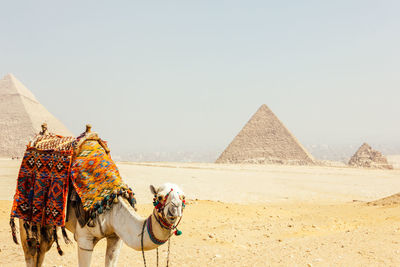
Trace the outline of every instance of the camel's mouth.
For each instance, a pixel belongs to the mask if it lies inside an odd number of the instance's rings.
[[[177,217],[178,216],[174,216],[171,211],[170,208],[167,213],[167,217],[170,222],[173,223],[176,221]]]

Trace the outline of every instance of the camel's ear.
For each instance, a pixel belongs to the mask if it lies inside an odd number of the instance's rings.
[[[152,194],[156,195],[158,191],[158,189],[157,191],[153,185],[150,185],[150,190]]]

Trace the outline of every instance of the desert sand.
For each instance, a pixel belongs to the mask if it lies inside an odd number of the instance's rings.
[[[367,203],[400,192],[400,170],[368,170],[362,169],[313,166],[245,165],[229,165],[198,163],[118,163],[123,179],[133,188],[137,196],[139,213],[145,216],[150,213],[152,196],[148,188],[149,184],[160,184],[167,181],[176,183],[183,188],[189,201],[181,223],[182,236],[172,238],[170,266],[400,266],[400,205],[394,201],[388,201]],[[20,161],[0,160],[0,235],[1,239],[0,252],[0,266],[25,266],[21,247],[13,243],[8,223],[18,170]],[[45,266],[77,266],[76,244],[66,245],[61,242],[65,255],[59,256],[55,248],[48,253],[45,260]],[[143,266],[142,254],[123,245],[118,266]],[[92,266],[104,266],[105,242],[101,242],[95,248]],[[155,266],[156,251],[146,252],[148,266]],[[165,265],[167,245],[160,248],[161,267]]]

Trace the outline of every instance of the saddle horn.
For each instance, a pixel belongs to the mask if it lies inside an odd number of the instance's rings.
[[[91,131],[92,126],[90,124],[86,124],[86,131],[85,129],[86,134],[90,133]]]
[[[48,134],[48,131],[47,124],[45,121],[41,126],[42,132],[41,130],[40,135],[44,135]]]

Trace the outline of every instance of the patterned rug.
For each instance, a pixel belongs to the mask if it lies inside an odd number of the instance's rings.
[[[136,203],[133,192],[122,180],[116,165],[100,143],[94,140],[85,141],[80,147],[79,151],[74,160],[71,169],[71,179],[74,187],[82,202],[84,210],[90,212],[92,219],[106,210],[110,209],[114,200],[117,196],[121,195],[128,199],[133,207],[135,203]]]
[[[108,154],[109,150],[106,143],[93,132],[76,138],[59,136],[53,134],[39,135],[29,144],[22,161],[18,177],[17,186],[10,218],[19,218],[29,222],[37,223],[41,225],[65,226],[65,211],[67,203],[68,188],[70,176],[73,185],[83,205],[83,209],[88,213],[91,219],[111,208],[115,198],[120,195],[129,200],[133,207],[136,202],[133,191],[122,181],[116,165]]]
[[[33,147],[39,150],[43,150],[64,151],[70,151],[74,149],[74,145],[76,144],[77,140],[76,138],[72,137],[66,137],[60,136],[53,134],[48,134],[44,135],[39,135],[35,136],[33,140],[28,146]]]
[[[18,177],[17,186],[10,218],[18,218],[43,225],[64,226],[65,222],[65,211],[68,186],[68,180],[72,156],[73,151],[43,151],[31,147],[26,150],[23,158]]]

